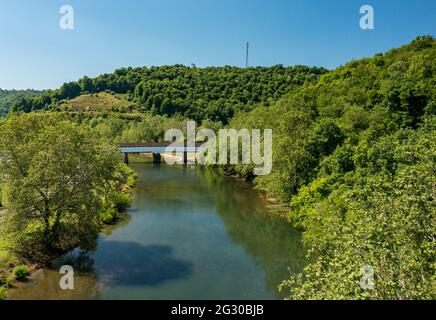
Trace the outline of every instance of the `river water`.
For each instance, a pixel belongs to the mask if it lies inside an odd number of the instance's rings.
[[[283,297],[276,287],[289,276],[289,271],[300,272],[304,262],[304,252],[301,246],[299,233],[291,227],[287,221],[271,213],[265,200],[247,184],[219,174],[205,167],[157,165],[149,163],[136,162],[132,159],[131,167],[140,175],[133,192],[132,206],[116,225],[104,228],[92,251],[75,250],[56,261],[51,269],[41,270],[33,280],[17,289],[10,290],[8,294],[10,299],[279,299]],[[75,290],[61,290],[59,286],[60,275],[59,267],[64,264],[72,265],[75,270]]]

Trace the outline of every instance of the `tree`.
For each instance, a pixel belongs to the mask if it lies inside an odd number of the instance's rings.
[[[12,250],[21,257],[36,260],[71,249],[78,245],[85,245],[95,238],[99,229],[100,221],[99,213],[107,197],[111,195],[124,177],[122,165],[117,158],[116,150],[96,137],[90,130],[54,115],[32,113],[8,118],[1,126],[0,141],[0,156],[1,162],[0,171],[6,196],[5,206],[6,212],[3,231],[7,236]]]
[[[91,80],[88,76],[84,76],[83,78],[78,81],[81,88],[81,91],[84,92],[92,93],[94,88],[93,89],[93,85],[92,78]]]
[[[71,82],[67,83],[64,83],[60,88],[56,97],[60,100],[64,99],[68,99],[77,97],[80,93],[81,89],[80,85],[76,82]]]

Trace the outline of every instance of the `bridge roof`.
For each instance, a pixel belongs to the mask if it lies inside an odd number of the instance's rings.
[[[178,152],[196,152],[201,147],[203,143],[196,143],[195,146],[188,146],[182,142],[178,143],[170,142],[150,142],[146,143],[120,143],[119,146],[120,152],[127,153],[155,153]]]
[[[164,142],[148,142],[144,143],[140,142],[141,143],[119,143],[119,147],[125,148],[134,147],[167,147],[172,144],[174,143],[173,147],[174,146],[179,146],[181,147],[186,145],[186,143]],[[203,143],[204,142],[198,143],[199,142],[195,143],[196,148],[197,147],[200,147]]]

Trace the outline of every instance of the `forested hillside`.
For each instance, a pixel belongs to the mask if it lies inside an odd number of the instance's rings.
[[[290,298],[341,298],[407,299],[434,298],[436,207],[436,40],[429,36],[418,38],[406,46],[370,58],[353,61],[321,77],[318,81],[302,86],[270,108],[259,108],[248,114],[240,114],[231,121],[229,127],[246,128],[274,128],[273,173],[255,179],[255,184],[269,194],[291,202],[290,220],[304,230],[304,239],[310,248],[309,264],[303,275],[294,276],[283,286],[290,290]],[[359,284],[364,266],[369,266],[373,272],[375,285],[373,290],[362,290]],[[251,166],[236,166],[227,168],[229,172],[251,177]]]
[[[0,117],[5,116],[16,102],[21,102],[21,99],[25,97],[31,98],[36,96],[42,93],[41,91],[33,90],[6,90],[0,89]]]
[[[153,115],[182,116],[200,122],[205,119],[226,123],[236,112],[252,110],[255,105],[267,106],[285,94],[289,93],[296,87],[314,80],[321,74],[327,71],[322,68],[311,68],[303,66],[287,67],[282,66],[249,68],[245,69],[234,67],[217,67],[199,68],[176,65],[171,66],[117,69],[113,74],[105,74],[93,79],[84,77],[76,82],[66,83],[57,90],[49,91],[38,97],[30,99],[24,99],[16,105],[14,110],[28,112],[32,110],[65,110],[65,106],[71,105],[70,100],[82,95],[100,93],[105,91],[125,100],[125,105],[131,105],[132,109],[144,112],[150,111]],[[107,111],[128,112],[130,108],[124,109],[110,107]]]

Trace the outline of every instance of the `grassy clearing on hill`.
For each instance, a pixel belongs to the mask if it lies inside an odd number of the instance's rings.
[[[124,95],[114,95],[110,93],[106,92],[98,92],[100,93],[87,94],[81,95],[73,99],[64,102],[60,105],[59,109],[63,111],[74,112],[100,112],[104,111],[119,112],[132,112],[139,109],[137,105],[124,99]]]

